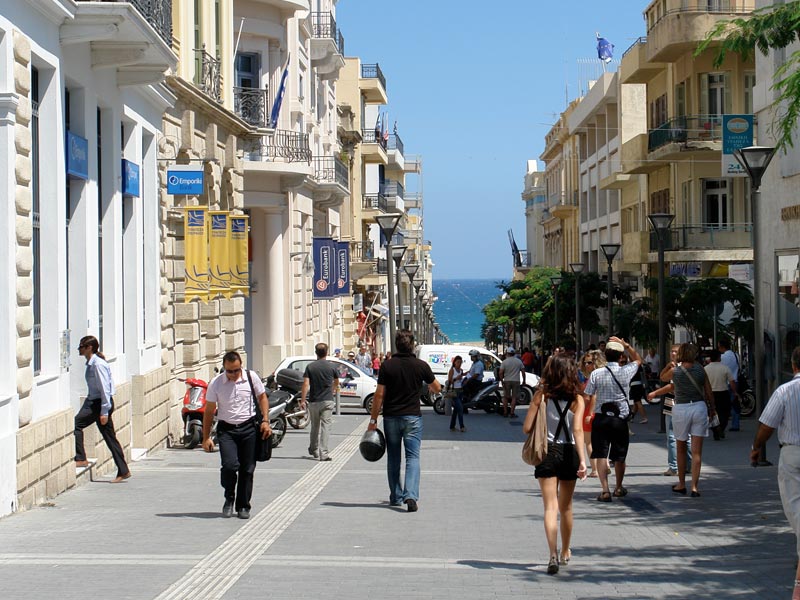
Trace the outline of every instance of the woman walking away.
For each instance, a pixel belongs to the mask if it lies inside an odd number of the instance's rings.
[[[597,350],[586,352],[581,359],[578,375],[581,391],[585,389],[590,373],[597,368],[601,368],[606,365],[605,357]],[[592,423],[594,418],[593,407],[590,396],[584,394],[584,401],[585,405],[583,425],[583,432],[589,434],[583,436],[587,451],[586,456],[591,456],[592,451],[591,438]],[[597,467],[597,459],[590,459],[591,465],[591,472],[588,477],[598,478]]]
[[[577,478],[586,479],[586,470],[583,437],[584,402],[574,361],[566,356],[557,355],[550,358],[544,369],[537,391],[527,413],[522,430],[528,435],[533,429],[535,416],[541,402],[545,402],[548,433],[548,452],[543,462],[535,467],[535,474],[540,486],[544,507],[544,525],[550,558],[546,572],[551,575],[558,573],[560,563],[566,565],[571,557],[570,545],[573,523],[572,500]],[[561,517],[561,549],[560,558],[557,549],[558,521],[559,512]]]
[[[459,424],[461,432],[465,432],[463,417],[463,394],[462,390],[464,375],[462,368],[463,357],[457,355],[453,359],[451,368],[448,373],[447,387],[448,391],[452,390],[456,393],[453,399],[452,414],[450,424],[450,430],[455,431],[456,418],[458,417]]]
[[[699,497],[698,485],[702,461],[703,439],[708,436],[709,419],[715,415],[714,397],[704,368],[697,362],[698,348],[693,344],[685,343],[680,345],[672,375],[672,383],[666,386],[667,391],[674,391],[675,404],[672,410],[672,424],[677,444],[677,462],[679,483],[672,487],[672,491],[686,496],[685,478],[687,469],[687,457],[688,441],[691,435],[691,497]]]
[[[84,447],[84,437],[83,430],[91,424],[96,423],[117,467],[117,476],[111,483],[119,483],[131,477],[130,471],[126,462],[123,449],[116,436],[112,418],[114,410],[114,399],[115,389],[110,368],[103,354],[99,352],[99,342],[94,336],[85,336],[80,340],[78,351],[86,360],[85,378],[87,385],[87,395],[82,407],[75,417],[75,434],[76,454],[75,459],[77,467],[88,466],[88,462]]]

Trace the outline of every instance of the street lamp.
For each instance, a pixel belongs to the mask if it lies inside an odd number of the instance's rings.
[[[607,275],[608,283],[607,295],[608,327],[608,338],[613,334],[613,317],[612,313],[613,307],[613,274],[612,263],[621,248],[621,244],[613,243],[607,243],[605,244],[601,244],[600,247],[607,261],[608,267]]]
[[[409,323],[412,334],[414,334],[414,309],[415,295],[413,289],[414,278],[421,265],[417,263],[406,263],[404,268],[409,280]]]
[[[584,270],[585,266],[583,263],[570,263],[570,268],[575,276],[575,330],[577,349],[577,353],[579,356],[583,348],[582,339],[582,332],[581,328],[579,303],[580,299],[580,282],[581,274]]]
[[[755,313],[754,318],[756,394],[760,409],[759,415],[764,409],[767,402],[763,376],[764,354],[763,321],[763,309],[761,300],[762,268],[762,262],[757,255],[760,248],[759,243],[759,230],[757,221],[758,209],[760,202],[760,189],[762,177],[775,153],[776,148],[764,146],[749,146],[734,151],[734,156],[750,176],[751,184],[751,204],[753,245],[754,284],[753,288]],[[771,465],[766,456],[766,445],[762,445],[759,464],[766,465]]]
[[[390,316],[389,322],[390,328],[390,347],[393,354],[395,353],[395,346],[396,328],[395,317],[394,278],[392,266],[392,238],[397,227],[403,215],[399,213],[391,213],[376,216],[375,219],[386,241],[387,270],[389,310]]]
[[[392,247],[391,257],[394,263],[395,269],[397,292],[398,313],[397,318],[398,328],[403,330],[403,307],[401,267],[401,263],[407,249],[407,245],[398,245]]]
[[[554,329],[555,334],[554,337],[554,348],[557,348],[558,344],[558,289],[562,281],[562,276],[555,276],[550,278],[550,279],[554,293],[554,306],[555,310]]]
[[[421,276],[412,280],[412,284],[416,293],[415,298],[413,303],[416,314],[416,326],[415,337],[419,343],[422,343],[422,337],[421,333],[422,327],[421,300],[421,289],[424,283],[424,279]]]
[[[658,312],[659,326],[658,333],[659,353],[661,365],[666,365],[667,348],[666,333],[666,317],[664,281],[665,277],[664,270],[664,256],[666,241],[672,223],[675,217],[671,214],[661,213],[648,214],[648,219],[653,230],[656,234],[658,251]],[[666,432],[666,423],[665,416],[662,409],[660,423],[660,433]]]

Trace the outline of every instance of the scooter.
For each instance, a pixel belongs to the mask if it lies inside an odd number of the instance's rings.
[[[273,400],[271,395],[270,397],[269,421],[272,432],[271,439],[273,448],[277,448],[283,440],[287,429],[287,418],[285,413],[286,401],[279,401],[273,406]]]
[[[291,369],[282,369],[275,374],[274,382],[276,386],[275,392],[270,395],[271,400],[277,392],[284,392],[275,400],[283,401],[286,396],[286,407],[285,411],[288,424],[295,429],[305,429],[311,420],[308,411],[300,408],[301,393],[303,382],[303,376],[298,371]]]
[[[198,446],[202,440],[203,432],[203,422],[206,403],[207,382],[200,379],[189,378],[178,380],[186,384],[187,388],[184,396],[181,414],[184,425],[184,434],[182,440],[185,448],[192,449]],[[217,417],[215,411],[211,433],[211,437],[216,443]]]
[[[499,391],[500,387],[500,382],[496,380],[487,380],[479,384],[475,392],[470,396],[465,396],[462,401],[465,411],[471,409],[482,409],[487,413],[492,413],[500,410],[502,403],[502,398]],[[444,397],[440,395],[434,402],[433,409],[438,414],[445,414],[445,404]]]

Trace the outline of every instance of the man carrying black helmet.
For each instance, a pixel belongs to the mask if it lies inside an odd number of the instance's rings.
[[[398,331],[395,340],[397,352],[381,365],[368,430],[377,430],[377,418],[383,408],[384,427],[387,449],[387,470],[390,493],[389,502],[393,506],[407,505],[408,512],[417,512],[419,496],[420,464],[420,451],[422,436],[422,421],[419,390],[422,382],[427,384],[432,395],[441,392],[441,385],[436,379],[429,365],[414,356],[414,336],[406,329]],[[401,442],[405,452],[406,465],[404,484],[400,483],[401,453]]]

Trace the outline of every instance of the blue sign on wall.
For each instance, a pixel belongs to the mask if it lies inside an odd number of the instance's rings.
[[[85,180],[88,180],[88,140],[68,131],[66,133],[66,171],[68,176]]]
[[[331,299],[337,295],[336,260],[337,249],[334,241],[330,238],[313,238],[313,245],[314,277],[313,295],[314,299]]]
[[[722,156],[722,177],[748,177],[745,170],[734,157],[734,151],[743,148],[753,146],[754,130],[754,121],[752,113],[741,115],[723,115]]]
[[[139,165],[125,159],[122,159],[122,192],[123,196],[140,197],[140,169]]]
[[[202,195],[204,192],[204,171],[202,169],[193,168],[189,169],[172,167],[167,169],[167,193],[171,195]]]
[[[343,241],[337,242],[338,260],[338,267],[337,288],[339,297],[340,296],[350,295],[350,271],[349,273],[350,251],[349,242]]]

